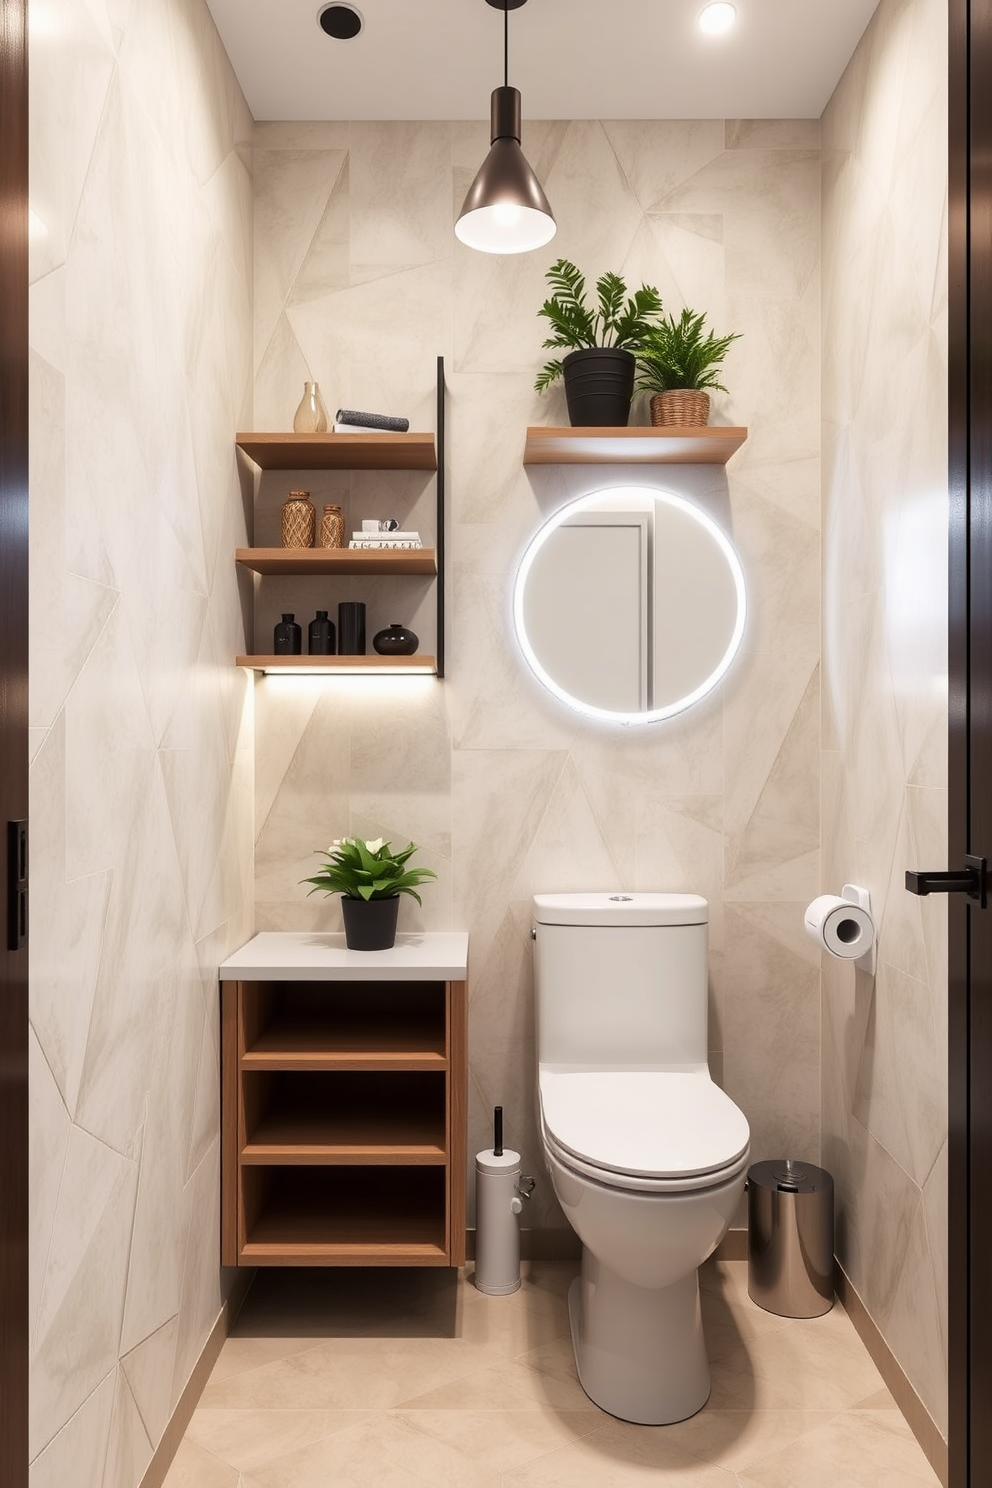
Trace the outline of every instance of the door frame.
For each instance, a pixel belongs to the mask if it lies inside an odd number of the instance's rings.
[[[992,0],[949,0],[949,167],[948,200],[949,321],[948,345],[949,551],[948,866],[960,868],[967,852],[992,859],[992,544],[992,102],[987,80],[992,72]],[[948,1006],[948,1372],[950,1488],[980,1488],[992,1480],[992,1342],[987,1325],[992,1312],[992,1276],[987,1256],[992,1224],[992,911],[953,894],[949,902]]]
[[[4,327],[0,349],[0,858],[4,891],[0,912],[0,1189],[0,1471],[0,1482],[13,1488],[27,1488],[28,1470],[28,984],[26,945],[11,950],[8,928],[9,859],[7,821],[27,819],[28,759],[27,727],[28,485],[28,113],[26,0],[0,0],[0,326]]]

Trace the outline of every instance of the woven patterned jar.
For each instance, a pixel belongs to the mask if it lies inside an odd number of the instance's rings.
[[[281,509],[281,528],[282,546],[292,548],[306,548],[313,547],[316,527],[316,511],[311,501],[309,491],[290,491]]]
[[[710,399],[706,392],[687,389],[672,389],[652,396],[650,402],[652,426],[699,426],[708,424]]]
[[[324,506],[320,524],[318,544],[319,548],[342,548],[344,544],[344,519],[340,505],[329,504]]]

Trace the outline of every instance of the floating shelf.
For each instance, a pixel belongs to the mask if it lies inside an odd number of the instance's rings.
[[[242,548],[236,550],[236,565],[260,575],[270,576],[337,575],[420,575],[433,577],[437,572],[436,554],[434,548],[378,549],[274,548]]]
[[[434,433],[326,434],[240,433],[236,437],[236,445],[263,470],[301,470],[324,469],[361,470],[414,470],[433,471],[438,468]]]
[[[685,464],[690,463],[725,464],[747,439],[747,428],[731,426],[665,427],[563,427],[533,426],[527,429],[523,464]]]
[[[435,656],[418,653],[412,656],[351,655],[339,656],[287,655],[253,655],[236,657],[236,665],[269,674],[322,675],[387,675],[412,674],[437,675],[437,665]]]

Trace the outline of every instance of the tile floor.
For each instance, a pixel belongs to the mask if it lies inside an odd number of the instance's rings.
[[[714,1383],[708,1407],[688,1421],[664,1428],[623,1424],[594,1407],[576,1382],[564,1300],[574,1263],[528,1262],[521,1290],[509,1297],[485,1297],[471,1285],[470,1273],[423,1271],[284,1271],[259,1274],[214,1370],[166,1481],[166,1488],[576,1488],[623,1488],[663,1481],[686,1488],[934,1488],[939,1483],[840,1305],[819,1320],[786,1320],[763,1311],[749,1301],[746,1262],[712,1262],[702,1269],[703,1309]]]

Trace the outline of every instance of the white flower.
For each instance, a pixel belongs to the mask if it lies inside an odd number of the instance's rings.
[[[384,846],[385,839],[379,838],[372,841],[366,841],[365,845],[368,851],[373,854],[377,852]]]

